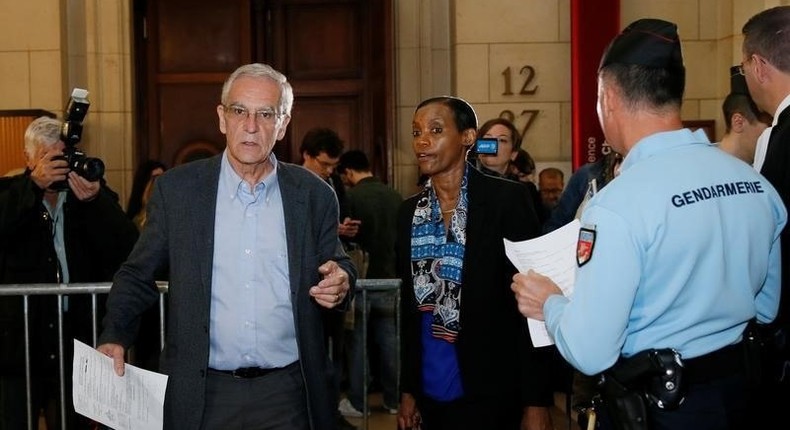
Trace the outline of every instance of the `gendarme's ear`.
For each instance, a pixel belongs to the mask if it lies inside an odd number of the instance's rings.
[[[602,108],[608,113],[610,113],[618,108],[620,101],[620,94],[618,89],[614,84],[604,85],[601,96],[602,98]]]
[[[744,116],[740,113],[737,112],[732,115],[731,120],[731,128],[734,132],[739,133],[743,131],[746,120]]]

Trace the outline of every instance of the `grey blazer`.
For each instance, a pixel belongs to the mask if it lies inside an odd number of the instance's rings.
[[[212,272],[215,210],[221,159],[221,155],[190,163],[169,170],[157,180],[149,205],[148,222],[130,256],[115,275],[108,302],[99,344],[110,342],[129,347],[136,338],[140,314],[156,302],[158,295],[153,287],[154,275],[159,267],[169,266],[169,287],[166,344],[161,357],[161,371],[169,376],[164,409],[165,429],[199,429],[205,402],[205,381],[209,355],[209,319]],[[308,294],[309,288],[319,282],[318,266],[329,259],[334,260],[349,273],[352,288],[357,273],[343,250],[337,236],[338,204],[333,190],[316,175],[297,165],[278,163],[278,178],[282,196],[288,246],[290,284],[301,368],[306,389],[312,429],[329,429],[333,428],[336,405],[330,392],[329,365],[321,314],[330,311],[316,304]],[[347,301],[339,309],[347,309]]]

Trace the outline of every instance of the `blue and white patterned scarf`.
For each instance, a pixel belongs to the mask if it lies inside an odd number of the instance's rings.
[[[454,343],[460,328],[460,310],[463,262],[466,238],[466,226],[468,210],[467,190],[469,166],[467,164],[462,182],[459,199],[451,219],[448,233],[446,232],[439,202],[430,180],[426,184],[418,199],[413,218],[411,236],[411,263],[414,289],[419,311],[433,313],[432,336]]]

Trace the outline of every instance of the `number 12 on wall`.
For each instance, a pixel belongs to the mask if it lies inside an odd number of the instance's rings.
[[[530,65],[525,65],[520,69],[519,74],[525,76],[524,82],[519,91],[519,95],[534,95],[538,88],[537,84],[533,88],[528,88],[536,76],[536,73],[534,67]],[[505,91],[501,95],[513,95],[512,88],[512,78],[511,67],[509,66],[501,73],[504,78]]]
[[[518,95],[534,95],[538,89],[538,85],[531,86],[536,76],[536,72],[534,67],[530,65],[525,65],[520,69],[519,74],[524,76],[524,81],[519,91]],[[526,109],[521,111],[519,118],[526,117],[526,122],[521,132],[521,137],[525,136],[527,132],[537,118],[540,111],[535,109]],[[512,74],[511,67],[507,66],[501,74],[504,79],[504,91],[501,95],[514,95],[512,88]],[[498,116],[504,118],[515,124],[516,116],[512,110],[504,110]]]

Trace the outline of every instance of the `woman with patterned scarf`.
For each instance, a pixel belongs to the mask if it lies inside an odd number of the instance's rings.
[[[402,279],[401,358],[401,405],[398,415],[399,429],[441,430],[445,429],[552,430],[552,423],[548,408],[553,402],[549,372],[550,348],[533,349],[524,318],[520,314],[509,285],[516,270],[505,256],[503,238],[516,241],[535,237],[540,232],[540,225],[526,188],[515,182],[483,175],[465,160],[476,136],[477,120],[473,107],[460,98],[444,96],[423,101],[414,113],[412,145],[420,170],[428,179],[421,192],[405,201],[401,207],[398,220],[398,271]]]

